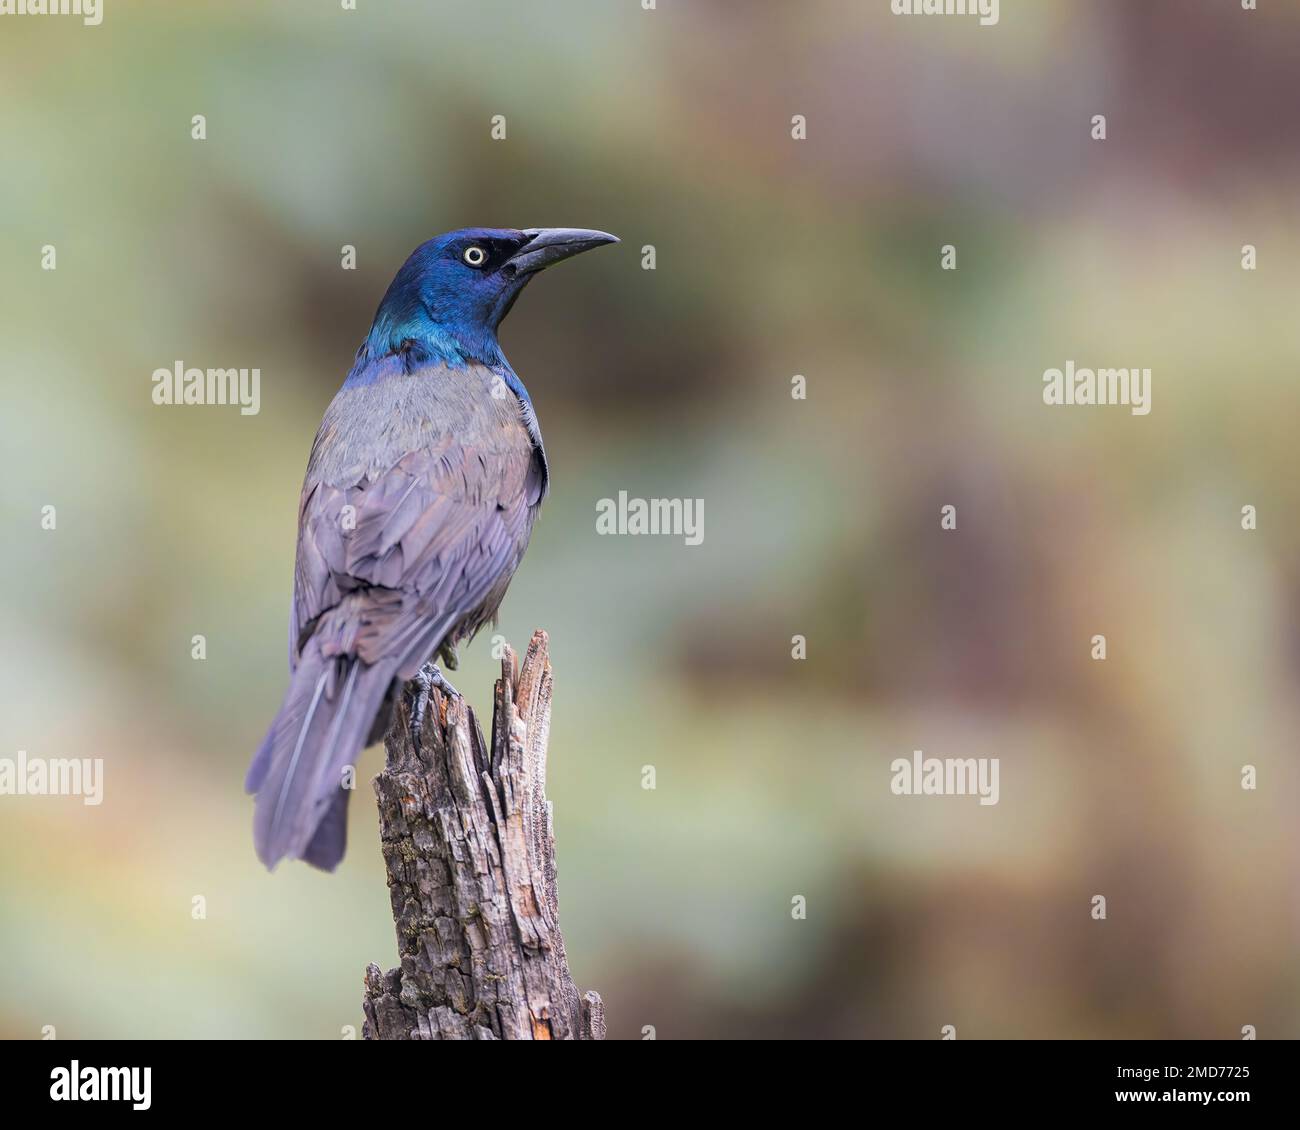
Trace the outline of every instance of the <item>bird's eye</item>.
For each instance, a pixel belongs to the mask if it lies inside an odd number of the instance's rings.
[[[464,251],[463,256],[464,261],[472,267],[479,267],[483,265],[487,257],[486,252],[480,247],[475,245],[469,247]]]

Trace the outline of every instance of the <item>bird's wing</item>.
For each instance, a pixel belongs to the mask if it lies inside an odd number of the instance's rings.
[[[544,464],[531,439],[516,397],[489,394],[499,382],[486,370],[433,370],[342,391],[330,408],[317,437],[302,494],[291,628],[291,662],[295,664],[307,639],[316,634],[327,650],[375,662],[381,657],[400,659],[403,670],[426,660],[448,629],[505,586],[524,552],[544,485]],[[356,615],[357,601],[345,597],[365,592],[366,615]]]
[[[245,786],[256,793],[255,844],[268,867],[287,854],[330,870],[344,854],[346,790],[340,774],[366,744],[394,680],[408,680],[452,630],[477,627],[499,601],[523,553],[545,485],[545,470],[517,397],[490,370],[429,368],[407,371],[400,361],[386,361],[362,383],[347,382],[327,411],[313,448],[301,502],[291,641],[292,682],[280,711],[250,767]]]

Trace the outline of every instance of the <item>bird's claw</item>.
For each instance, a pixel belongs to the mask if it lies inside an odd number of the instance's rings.
[[[420,742],[433,690],[437,689],[450,699],[464,698],[442,674],[438,667],[429,663],[413,679],[415,690],[411,703],[410,722],[411,733],[418,747]]]
[[[410,726],[413,737],[418,747],[430,698],[430,683],[427,679],[417,675],[414,681],[417,688],[412,704]]]
[[[430,688],[437,688],[450,698],[463,698],[459,691],[448,681],[436,665],[430,665],[430,672],[428,684]]]

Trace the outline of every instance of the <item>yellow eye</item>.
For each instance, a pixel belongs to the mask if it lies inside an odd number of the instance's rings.
[[[478,267],[483,265],[487,258],[486,253],[480,246],[470,246],[464,251],[463,256],[464,261],[472,267]]]

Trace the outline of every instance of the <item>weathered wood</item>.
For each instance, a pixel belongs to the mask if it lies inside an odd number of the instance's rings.
[[[605,1034],[603,1003],[594,991],[580,998],[569,970],[559,923],[552,810],[544,791],[553,681],[545,632],[537,631],[521,666],[508,647],[496,687],[491,742],[488,747],[469,704],[432,686],[428,667],[406,686],[386,740],[387,766],[374,781],[400,964],[385,974],[372,963],[365,974],[364,1037],[371,1039],[603,1039]]]

